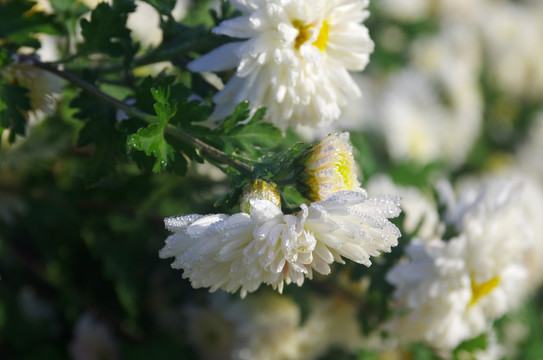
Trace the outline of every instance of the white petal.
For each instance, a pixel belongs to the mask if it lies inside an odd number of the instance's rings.
[[[193,72],[214,71],[223,71],[235,68],[238,66],[239,59],[236,53],[241,43],[237,42],[234,42],[225,44],[193,61],[188,64],[188,69]]]

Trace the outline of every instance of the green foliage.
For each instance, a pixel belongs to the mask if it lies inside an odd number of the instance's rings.
[[[9,141],[13,143],[17,135],[24,135],[26,131],[27,116],[31,108],[28,96],[28,89],[16,86],[12,86],[5,83],[0,83],[0,129],[10,129]]]
[[[242,152],[255,159],[262,155],[262,149],[270,149],[276,146],[280,141],[282,137],[281,131],[271,124],[261,122],[265,114],[265,109],[260,109],[248,120],[250,113],[248,102],[243,102],[237,106],[233,114],[213,130],[209,139],[228,154],[232,154]]]
[[[100,3],[91,13],[90,21],[85,19],[81,19],[81,33],[85,41],[81,46],[79,51],[83,54],[99,53],[103,53],[113,57],[119,57],[124,55],[125,58],[129,59],[135,55],[137,48],[132,42],[130,32],[126,27],[127,18],[129,13],[135,10],[135,3],[131,0],[115,0],[111,6],[106,3]]]
[[[71,145],[73,128],[61,121],[61,119],[53,117],[34,127],[27,140],[10,151],[7,151],[0,156],[0,170],[6,169],[19,170],[30,167],[34,167],[38,168],[51,161],[61,154],[66,149]]]
[[[165,91],[160,88],[151,90],[156,103],[154,107],[156,114],[156,123],[151,124],[145,128],[140,128],[137,133],[130,136],[128,143],[131,147],[145,152],[148,156],[153,155],[156,159],[153,169],[155,173],[159,172],[167,166],[169,160],[174,160],[175,154],[173,147],[166,142],[164,135],[164,130],[168,123],[173,117],[177,111],[176,106],[172,106],[169,102],[170,92],[170,87]]]
[[[89,185],[94,184],[104,177],[113,173],[119,159],[124,158],[126,153],[125,146],[125,136],[119,129],[116,120],[117,111],[113,107],[95,98],[89,96],[85,93],[81,91],[70,103],[70,107],[77,111],[72,115],[77,119],[84,121],[83,125],[79,132],[77,140],[77,145],[83,148],[90,153],[90,159],[88,159],[88,165],[85,169],[85,177]]]
[[[471,354],[479,350],[485,350],[487,347],[487,334],[483,333],[481,335],[469,340],[463,342],[454,350],[453,354],[455,359],[466,359],[466,354]]]
[[[40,33],[56,34],[56,29],[51,23],[51,18],[43,13],[35,11],[32,9],[36,3],[30,0],[17,0],[13,1],[4,1],[0,2],[0,39],[3,39],[2,45],[15,48],[19,46],[27,46],[35,48],[40,48],[40,42],[31,34]]]

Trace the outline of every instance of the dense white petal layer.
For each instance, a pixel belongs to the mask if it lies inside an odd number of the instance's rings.
[[[267,118],[280,127],[301,124],[317,126],[320,122],[338,119],[341,106],[345,104],[347,98],[358,97],[362,94],[347,71],[362,71],[367,64],[374,46],[367,30],[361,23],[369,16],[365,8],[369,2],[358,0],[305,0],[301,1],[287,0],[247,1],[240,0],[232,3],[246,15],[225,21],[212,31],[216,33],[248,40],[219,51],[215,50],[191,63],[188,67],[193,71],[219,71],[236,68],[236,73],[221,92],[214,99],[216,106],[212,119],[221,119],[230,114],[239,102],[248,100],[254,108],[267,107]],[[237,57],[232,56],[233,51]]]
[[[279,207],[267,200],[250,200],[250,214],[242,213],[235,214],[192,215],[165,219],[166,228],[175,233],[167,237],[165,247],[159,252],[160,258],[175,257],[172,268],[183,270],[183,277],[189,279],[193,287],[206,287],[213,291],[220,289],[230,292],[240,291],[241,296],[258,289],[261,284],[268,284],[281,292],[285,284],[295,283],[300,287],[306,278],[312,279],[313,270],[323,274],[330,273],[330,264],[335,261],[343,263],[342,256],[362,264],[370,265],[369,257],[388,251],[395,245],[400,234],[397,228],[386,219],[399,214],[399,200],[394,197],[369,198],[362,190],[339,192],[322,201],[303,206],[297,214],[283,214]]]

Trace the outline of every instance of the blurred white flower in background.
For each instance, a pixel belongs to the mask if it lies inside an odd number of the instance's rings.
[[[157,10],[151,5],[143,1],[136,1],[136,10],[128,15],[127,28],[133,32],[135,39],[139,41],[143,48],[154,47],[158,46],[162,40],[162,30],[160,27],[160,16]],[[173,19],[180,20],[186,15],[187,9],[192,0],[177,0],[174,8],[172,12]]]
[[[210,304],[206,307],[191,306],[187,308],[188,321],[191,337],[191,342],[203,359],[234,359],[238,360],[261,359],[265,360],[296,359],[317,359],[333,347],[353,351],[359,347],[363,338],[356,321],[357,311],[353,305],[334,295],[328,298],[310,297],[308,305],[312,308],[306,320],[302,323],[301,309],[291,298],[267,292],[262,292],[243,300],[232,300],[221,294],[215,294],[210,297]]]
[[[213,118],[222,119],[232,112],[237,104],[246,100],[255,108],[267,106],[267,118],[282,128],[299,124],[314,126],[337,119],[340,114],[340,106],[345,105],[347,97],[360,97],[360,90],[347,71],[363,71],[369,60],[369,55],[373,50],[373,43],[369,36],[367,28],[361,24],[368,16],[368,0],[353,0],[283,1],[234,0],[230,2],[246,15],[230,20],[226,20],[213,30],[215,33],[246,40],[226,44],[192,62],[188,67],[193,71],[222,71],[236,68],[236,73],[214,98],[216,106]]]
[[[527,214],[523,196],[524,183],[517,178],[491,178],[483,183],[468,181],[456,200],[448,195],[446,222],[453,230],[453,237],[445,240],[438,238],[416,239],[408,245],[406,252],[411,261],[397,264],[386,277],[396,288],[395,295],[396,307],[401,313],[388,324],[388,328],[399,335],[401,339],[409,341],[424,341],[437,348],[453,349],[461,342],[486,331],[491,322],[517,306],[529,292],[529,272],[523,264],[526,254],[534,248],[534,222]]]
[[[543,68],[539,60],[543,55],[543,6],[541,2],[519,4],[508,2],[499,2],[488,6],[485,10],[485,20],[479,23],[480,29],[488,55],[492,84],[511,94],[540,100],[543,93]]]
[[[120,359],[118,344],[113,333],[107,324],[101,321],[94,313],[87,312],[80,316],[75,325],[73,337],[68,346],[69,353],[72,360],[115,360]]]
[[[33,120],[39,119],[45,115],[51,115],[56,104],[56,97],[62,90],[62,84],[60,78],[48,72],[35,67],[29,62],[16,55],[13,63],[3,67],[0,71],[0,76],[10,85],[22,87],[28,90],[28,96],[30,103],[31,110],[25,115]]]
[[[537,154],[543,154],[543,110],[534,116],[534,118],[527,140],[521,144],[515,156],[520,168],[536,177],[542,181],[543,181],[543,162]]]
[[[410,52],[412,59],[412,65],[391,74],[388,81],[383,87],[378,104],[380,111],[377,127],[385,136],[390,154],[396,160],[413,160],[422,164],[442,159],[456,167],[464,161],[480,133],[482,120],[483,103],[478,83],[481,60],[478,42],[471,39],[469,29],[459,25],[451,26],[445,30],[431,37],[421,37],[411,45]]]
[[[312,310],[301,330],[301,343],[303,358],[313,359],[318,358],[327,351],[331,347],[340,348],[352,353],[363,346],[364,337],[360,329],[357,319],[358,314],[355,305],[337,296],[332,296],[327,298],[323,298],[315,297],[311,299]]]
[[[440,102],[436,93],[426,78],[419,73],[405,69],[403,73],[394,75],[388,84],[379,104],[381,112],[379,120],[381,132],[385,137],[389,153],[393,159],[401,161],[412,160],[422,163],[432,162],[440,159],[442,155],[441,147],[443,143],[443,138],[449,117],[447,111]]]
[[[412,21],[419,21],[428,16],[432,2],[431,0],[413,0],[409,1],[401,0],[383,0],[376,2],[380,9],[380,10],[385,12],[389,16],[398,20],[411,22]]]

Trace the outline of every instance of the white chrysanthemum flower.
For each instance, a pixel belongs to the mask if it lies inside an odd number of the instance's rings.
[[[40,111],[46,114],[50,114],[53,110],[55,102],[54,94],[59,94],[62,90],[61,82],[60,78],[48,72],[35,67],[27,62],[20,62],[11,64],[2,68],[0,74],[8,84],[23,87],[29,90],[28,95],[30,102],[31,109],[34,113]]]
[[[498,2],[484,8],[484,20],[479,24],[488,54],[490,75],[495,83],[500,89],[518,96],[528,97],[538,101],[543,91],[543,69],[538,60],[543,54],[543,23],[541,19],[543,15],[543,7],[540,2],[532,3]]]
[[[226,44],[190,63],[188,68],[194,71],[220,71],[236,68],[236,72],[225,87],[213,99],[217,105],[212,117],[218,119],[228,116],[241,101],[248,100],[254,108],[267,106],[267,118],[280,127],[299,124],[317,125],[321,122],[335,120],[340,116],[340,106],[344,105],[347,97],[359,97],[361,92],[347,71],[362,71],[367,64],[374,45],[369,36],[367,28],[361,24],[369,15],[366,9],[369,0],[230,0],[245,16],[225,21],[213,30],[215,33],[246,40]]]
[[[523,283],[526,277],[525,268],[518,263],[501,264],[499,259],[492,259],[485,249],[477,249],[477,245],[484,243],[484,239],[474,240],[462,235],[445,242],[440,240],[428,241],[414,240],[408,247],[406,251],[412,261],[394,267],[387,275],[387,280],[397,287],[395,294],[398,308],[405,314],[394,319],[387,326],[405,341],[424,341],[437,348],[446,349],[454,348],[463,341],[472,338],[485,331],[491,321],[501,316],[516,305],[523,292]],[[494,270],[500,269],[492,274],[487,271],[490,260],[495,264]]]
[[[398,307],[406,314],[389,323],[390,328],[406,340],[425,341],[436,347],[450,349],[455,347],[461,342],[484,332],[491,322],[516,306],[529,289],[528,272],[523,263],[526,252],[533,247],[533,220],[527,216],[526,206],[523,202],[524,193],[523,184],[517,179],[495,179],[482,186],[477,183],[466,187],[456,201],[449,196],[446,221],[458,231],[458,235],[446,242],[441,240],[423,241],[418,239],[408,246],[407,253],[411,261],[395,266],[388,275],[388,280],[397,287],[395,294]]]
[[[438,95],[432,87],[429,79],[413,69],[407,69],[392,77],[387,85],[380,104],[381,131],[385,137],[390,155],[397,160],[406,160],[411,159],[421,163],[425,163],[439,159],[441,155],[441,144],[450,115],[445,107],[440,103]]]
[[[313,270],[327,275],[331,270],[329,265],[335,261],[342,263],[344,257],[367,266],[371,264],[370,257],[388,251],[395,245],[400,234],[397,228],[386,219],[399,215],[399,201],[396,197],[388,196],[369,198],[365,192],[337,192],[323,201],[313,203],[308,206],[304,204],[298,213],[285,215],[277,205],[267,200],[250,199],[250,213],[240,213],[230,216],[222,214],[212,215],[191,215],[165,219],[166,228],[176,233],[167,238],[166,245],[160,252],[160,258],[175,257],[172,268],[183,269],[183,277],[190,279],[193,287],[209,287],[212,292],[220,288],[228,292],[235,292],[240,288],[242,298],[249,292],[257,290],[262,283],[271,285],[281,292],[284,285],[292,282],[301,287],[305,278],[312,278]]]
[[[302,192],[310,201],[317,201],[325,199],[336,192],[345,190],[352,191],[360,190],[360,184],[357,174],[359,170],[353,156],[353,148],[349,141],[349,133],[345,132],[343,133],[335,133],[328,135],[325,139],[308,150],[303,156],[303,170],[300,176],[299,185],[303,188]]]

